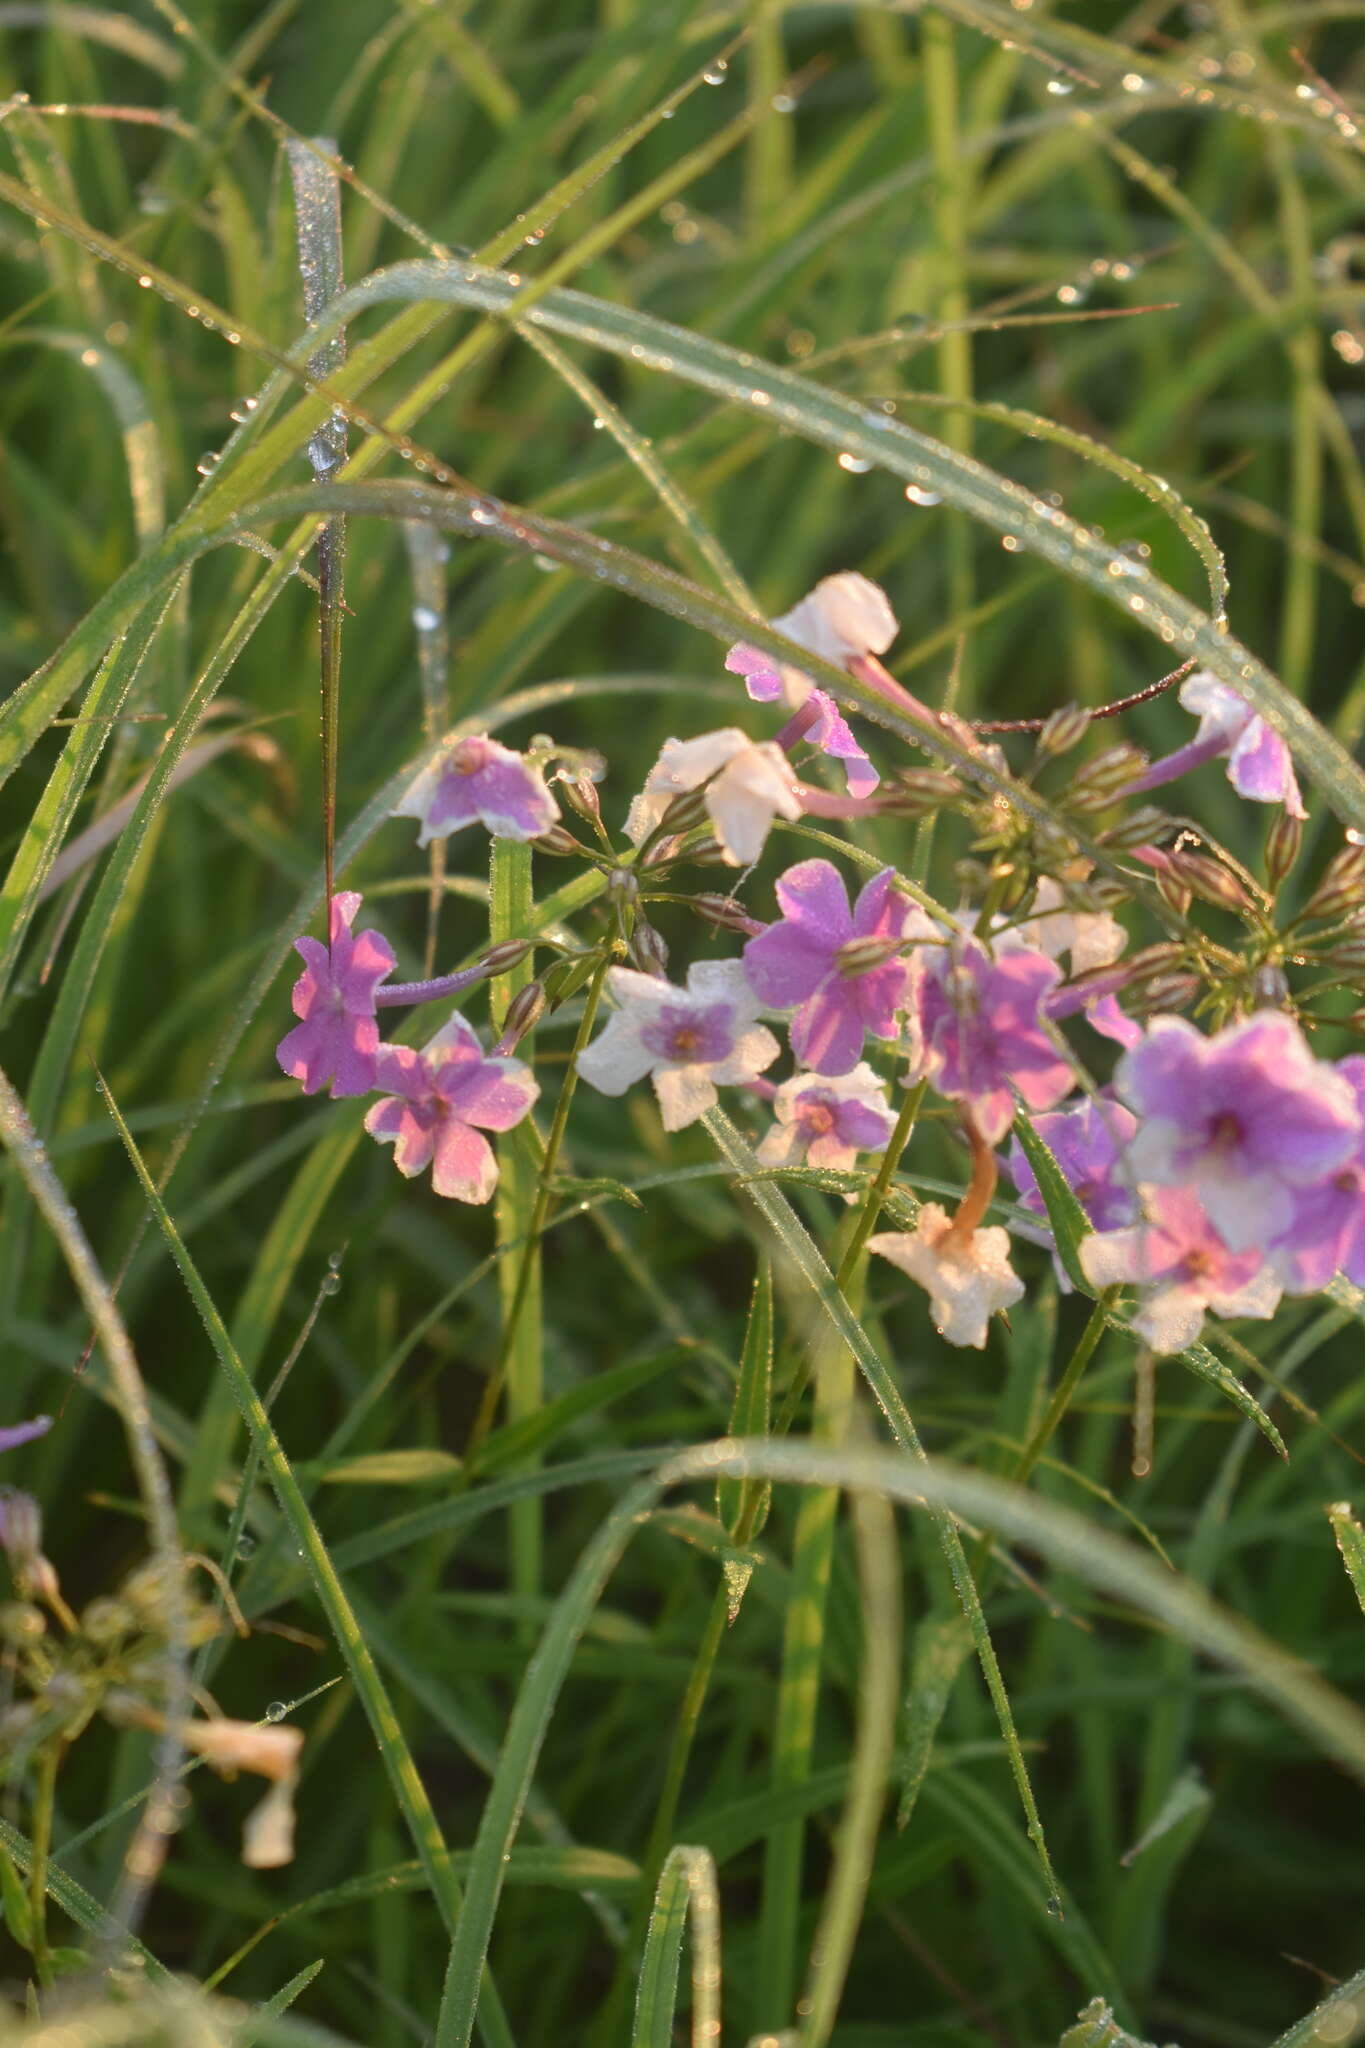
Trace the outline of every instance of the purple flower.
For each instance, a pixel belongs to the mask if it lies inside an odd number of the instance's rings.
[[[744,946],[744,971],[762,1005],[779,1010],[795,1008],[790,1040],[797,1060],[825,1075],[847,1074],[860,1058],[866,1034],[889,1039],[897,1034],[897,1014],[907,1000],[911,969],[905,959],[888,956],[903,934],[908,906],[893,887],[894,869],[883,870],[862,889],[851,912],[843,880],[830,862],[814,858],[788,869],[775,886],[783,917]]]
[[[527,842],[547,832],[560,813],[540,770],[522,755],[481,734],[457,739],[421,771],[394,810],[394,816],[411,816],[420,820],[419,846],[478,820],[492,836]]]
[[[881,587],[856,572],[843,572],[824,579],[793,608],[773,621],[773,628],[820,658],[841,668],[889,648],[899,624]],[[802,717],[798,731],[789,728],[790,744],[803,737],[828,756],[845,762],[848,792],[859,799],[870,795],[881,779],[832,698],[818,688],[804,671],[781,663],[746,643],[737,643],[726,656],[725,669],[744,678],[749,696],[756,702],[783,702]]]
[[[1339,1269],[1358,1286],[1365,1286],[1365,1056],[1351,1056],[1338,1063],[1337,1072],[1351,1085],[1362,1122],[1362,1135],[1351,1154],[1320,1181],[1294,1191],[1292,1222],[1273,1247],[1287,1268],[1287,1285],[1294,1293],[1311,1293],[1323,1288]]]
[[[487,1202],[498,1180],[497,1162],[482,1130],[507,1131],[522,1121],[538,1097],[539,1087],[526,1064],[513,1058],[487,1056],[473,1028],[456,1012],[421,1051],[386,1045],[379,1056],[378,1084],[394,1090],[369,1109],[364,1128],[381,1143],[393,1142],[395,1165],[409,1179],[431,1164],[434,1192],[469,1203]]]
[[[1137,1208],[1133,1187],[1114,1173],[1137,1126],[1136,1118],[1120,1104],[1086,1098],[1079,1106],[1038,1116],[1034,1127],[1052,1152],[1064,1176],[1096,1230],[1107,1231],[1131,1221]],[[1004,1164],[1016,1186],[1020,1205],[1044,1217],[1047,1211],[1032,1169],[1021,1145],[1016,1139]]]
[[[860,1063],[848,1074],[827,1079],[806,1073],[797,1074],[777,1088],[772,1101],[776,1120],[757,1147],[757,1157],[766,1166],[798,1165],[804,1157],[812,1166],[845,1171],[852,1168],[859,1151],[883,1151],[896,1122],[887,1104],[884,1084],[866,1063]]]
[[[1129,1153],[1136,1180],[1188,1188],[1202,1202],[1213,1224],[1235,1254],[1269,1244],[1292,1227],[1296,1195],[1346,1163],[1361,1143],[1362,1117],[1351,1080],[1313,1057],[1296,1022],[1281,1012],[1263,1011],[1206,1039],[1182,1018],[1155,1018],[1144,1040],[1123,1056],[1116,1073],[1117,1088],[1141,1119]]]
[[[307,966],[292,990],[292,1008],[301,1021],[277,1046],[277,1060],[285,1073],[299,1082],[306,1094],[313,1094],[330,1078],[332,1099],[365,1094],[375,1085],[375,1064],[379,1041],[375,1020],[377,987],[394,969],[395,956],[383,936],[370,928],[352,936],[351,925],[362,900],[360,893],[346,891],[332,896],[329,946],[303,935],[294,944]]]
[[[1225,1317],[1242,1316],[1263,1319],[1273,1315],[1283,1288],[1277,1266],[1258,1250],[1232,1251],[1190,1189],[1159,1186],[1145,1190],[1147,1217],[1123,1228],[1082,1238],[1078,1256],[1087,1277],[1098,1290],[1126,1281],[1140,1283],[1145,1293],[1132,1327],[1157,1352],[1181,1351],[1198,1339],[1206,1309]]]
[[[997,1144],[1013,1122],[1015,1088],[1030,1110],[1048,1110],[1070,1091],[1074,1073],[1041,1024],[1043,1000],[1060,979],[1057,964],[1038,952],[1013,946],[993,961],[975,940],[962,946],[923,948],[918,956],[916,1022],[922,1046],[920,1068],[940,1094],[966,1102],[985,1142]]]
[[[1207,670],[1197,670],[1186,679],[1179,692],[1181,704],[1201,719],[1193,745],[1219,740],[1218,752],[1228,754],[1228,777],[1237,793],[1251,800],[1284,804],[1294,818],[1306,817],[1288,746],[1238,693]]]
[[[44,1435],[51,1426],[51,1417],[40,1416],[31,1420],[14,1425],[0,1428],[0,1452],[19,1447]]]
[[[857,740],[834,699],[795,670],[780,670],[759,650],[741,642],[729,650],[724,667],[744,677],[749,696],[756,702],[772,702],[784,696],[797,701],[796,714],[777,739],[788,750],[803,738],[825,755],[844,762],[848,793],[862,800],[879,786],[880,775]],[[794,679],[801,688],[788,689],[783,676]]]
[[[578,1073],[602,1093],[617,1097],[646,1075],[651,1075],[665,1130],[683,1129],[718,1102],[717,1085],[739,1085],[759,1075],[781,1050],[772,1034],[756,1022],[759,1006],[738,960],[694,963],[684,990],[655,977],[620,967],[610,968],[607,981],[618,1006],[601,1033],[579,1057]]]

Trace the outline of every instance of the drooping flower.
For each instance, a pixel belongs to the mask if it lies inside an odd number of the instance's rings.
[[[751,866],[761,852],[774,817],[798,818],[803,810],[795,776],[781,749],[771,742],[755,743],[737,728],[722,728],[686,741],[668,739],[646,780],[643,792],[632,801],[625,833],[637,847],[650,837],[676,796],[703,788],[703,803],[728,865]]]
[[[1144,1292],[1132,1326],[1155,1352],[1180,1351],[1198,1339],[1206,1309],[1224,1317],[1268,1318],[1274,1313],[1284,1288],[1278,1264],[1256,1249],[1233,1251],[1190,1188],[1159,1186],[1144,1189],[1145,1217],[1120,1229],[1088,1235],[1080,1241],[1079,1258],[1087,1278],[1098,1290],[1120,1283],[1136,1283]]]
[[[1197,670],[1180,687],[1179,698],[1183,706],[1200,718],[1195,744],[1217,738],[1228,755],[1228,777],[1237,793],[1253,801],[1283,803],[1295,818],[1306,817],[1288,746],[1236,691],[1207,670]]]
[[[925,946],[917,956],[916,999],[920,1069],[940,1094],[967,1103],[980,1134],[990,1144],[998,1143],[1013,1122],[1015,1088],[1031,1111],[1050,1109],[1069,1092],[1075,1076],[1040,1021],[1044,999],[1060,978],[1055,961],[1024,947],[1009,948],[993,961],[975,940],[946,947]]]
[[[896,1036],[898,1013],[907,1002],[911,973],[908,961],[893,954],[906,926],[907,904],[894,887],[894,869],[885,869],[862,888],[851,911],[843,880],[830,862],[817,858],[789,868],[775,886],[783,917],[745,944],[743,968],[762,1005],[777,1010],[796,1008],[790,1032],[793,1051],[801,1063],[827,1076],[847,1073],[859,1059],[867,1033],[886,1039]]]
[[[1352,1153],[1318,1182],[1295,1190],[1291,1222],[1272,1247],[1286,1267],[1288,1290],[1299,1294],[1320,1291],[1340,1269],[1356,1286],[1365,1286],[1365,1056],[1355,1055],[1338,1062],[1337,1071],[1352,1087],[1362,1122],[1362,1133]]]
[[[896,1122],[888,1106],[884,1082],[862,1061],[850,1073],[830,1078],[800,1072],[778,1087],[772,1100],[776,1121],[757,1147],[757,1157],[766,1166],[791,1166],[807,1159],[812,1166],[839,1171],[851,1169],[859,1152],[884,1150]]]
[[[868,1241],[868,1249],[888,1259],[928,1291],[932,1316],[941,1335],[956,1346],[984,1349],[991,1315],[1020,1301],[1025,1289],[1010,1266],[1008,1233],[1000,1226],[985,1226],[960,1234],[945,1210],[935,1202],[922,1206],[913,1232],[874,1234]]]
[[[1125,1178],[1124,1151],[1137,1127],[1137,1120],[1122,1104],[1088,1098],[1075,1107],[1039,1115],[1034,1127],[1056,1159],[1062,1173],[1096,1230],[1107,1231],[1133,1220],[1137,1204],[1130,1174]],[[1021,1206],[1045,1217],[1046,1208],[1032,1168],[1021,1145],[1015,1140],[1005,1161]]]
[[[757,1077],[777,1057],[780,1047],[771,1033],[756,1021],[760,1006],[738,960],[696,963],[689,969],[686,989],[628,968],[611,967],[606,981],[618,1006],[601,1032],[579,1057],[578,1073],[602,1093],[616,1097],[647,1075],[651,1077],[665,1130],[679,1130],[716,1105],[718,1085],[737,1085]]]
[[[286,1724],[259,1725],[223,1718],[178,1723],[177,1732],[185,1746],[197,1752],[214,1769],[230,1777],[241,1768],[269,1778],[271,1789],[244,1823],[242,1861],[250,1869],[278,1868],[293,1860],[295,1818],[292,1798],[298,1780],[298,1756],[304,1738],[302,1729]]]
[[[848,793],[859,799],[872,795],[881,777],[856,738],[834,699],[798,671],[779,669],[759,650],[741,642],[730,650],[724,663],[728,671],[744,676],[750,697],[759,702],[796,699],[796,715],[778,738],[786,750],[803,738],[828,757],[844,762]]]
[[[362,898],[358,892],[336,892],[331,903],[330,946],[304,935],[294,943],[307,968],[292,988],[292,1007],[300,1022],[277,1046],[277,1060],[285,1073],[299,1082],[306,1094],[313,1094],[330,1078],[332,1099],[365,1094],[375,1085],[375,1064],[379,1041],[375,1018],[377,988],[395,967],[395,956],[387,941],[372,928],[353,935],[351,927]]]
[[[507,1131],[522,1121],[539,1095],[538,1085],[525,1063],[513,1058],[487,1056],[473,1028],[456,1012],[420,1052],[394,1045],[381,1049],[377,1084],[392,1090],[370,1109],[364,1128],[381,1143],[393,1142],[395,1165],[409,1179],[431,1165],[435,1193],[476,1205],[491,1198],[498,1179],[497,1162],[482,1130]]]
[[[899,624],[882,589],[856,572],[843,572],[824,579],[794,607],[771,622],[775,630],[833,665],[844,668],[857,661],[884,653],[895,637]],[[817,714],[801,735],[826,754],[845,761],[849,793],[861,797],[872,793],[880,779],[832,698],[801,669],[782,664],[746,643],[738,643],[726,657],[725,668],[744,677],[750,697],[759,702],[784,701],[793,712],[814,704]]]
[[[1207,1039],[1182,1018],[1155,1018],[1142,1042],[1124,1055],[1115,1074],[1118,1090],[1141,1121],[1130,1148],[1131,1169],[1136,1180],[1186,1188],[1202,1202],[1214,1226],[1235,1254],[1268,1245],[1292,1226],[1296,1194],[1345,1164],[1359,1146],[1363,1118],[1350,1080],[1313,1056],[1296,1022],[1280,1011],[1261,1011]]]
[[[547,832],[560,814],[541,770],[524,756],[484,735],[469,735],[454,741],[421,770],[395,808],[394,816],[412,816],[420,821],[419,847],[477,821],[495,837],[528,842]]]

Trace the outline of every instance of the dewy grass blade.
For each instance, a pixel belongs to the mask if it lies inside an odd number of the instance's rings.
[[[714,2048],[721,2038],[720,1909],[715,1861],[707,1849],[680,1844],[670,1851],[660,1875],[641,1961],[631,2048],[673,2048],[677,2030],[676,2002],[683,1936],[690,1916],[692,1957],[692,2002],[690,2032],[692,2048]]]

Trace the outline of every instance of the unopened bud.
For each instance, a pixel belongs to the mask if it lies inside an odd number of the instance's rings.
[[[0,1606],[0,1641],[13,1647],[22,1647],[42,1639],[46,1633],[47,1623],[41,1609],[27,1602],[15,1601]]]
[[[559,856],[586,855],[589,850],[560,823],[555,823],[531,841],[532,847],[545,854]]]
[[[1280,808],[1271,823],[1266,837],[1265,858],[1266,871],[1272,890],[1278,888],[1296,864],[1302,845],[1302,821],[1285,808]]]
[[[522,963],[532,951],[532,943],[524,940],[509,939],[490,946],[480,956],[478,964],[487,975],[494,976],[504,974]]]
[[[898,937],[883,937],[868,936],[852,938],[838,948],[835,956],[838,974],[843,978],[854,979],[881,966],[901,953],[904,942]]]
[[[1179,848],[1169,856],[1170,872],[1203,900],[1240,914],[1248,914],[1255,908],[1247,888],[1233,872],[1211,857]]]
[[[1186,972],[1153,977],[1138,993],[1128,999],[1126,1008],[1139,1015],[1182,1010],[1201,992],[1202,984],[1198,976]]]
[[[1301,914],[1304,920],[1325,920],[1340,917],[1365,900],[1365,844],[1349,843],[1339,850],[1328,863],[1317,886]]]
[[[618,867],[610,870],[606,876],[606,884],[609,895],[614,899],[623,903],[635,903],[639,894],[639,884],[638,877],[632,869],[627,867]]]
[[[1158,845],[1171,837],[1175,829],[1175,821],[1153,806],[1144,805],[1126,815],[1100,835],[1100,843],[1114,850],[1130,850],[1143,845]]]
[[[703,893],[689,898],[689,907],[705,922],[718,928],[753,936],[765,928],[761,922],[753,917],[732,897],[718,894]]]
[[[1178,916],[1183,917],[1189,912],[1192,900],[1191,891],[1175,878],[1174,874],[1164,869],[1159,869],[1154,876],[1157,891],[1163,900]]]
[[[562,779],[558,785],[560,793],[571,808],[587,821],[595,826],[601,823],[601,811],[600,798],[595,785],[586,777],[574,779]]]
[[[1075,809],[1088,810],[1105,808],[1148,764],[1148,757],[1142,749],[1128,742],[1122,742],[1094,757],[1077,771],[1066,794],[1069,805]]]
[[[129,1609],[121,1602],[105,1597],[97,1597],[88,1603],[80,1617],[81,1632],[93,1643],[101,1646],[108,1645],[133,1632],[136,1620]]]
[[[629,942],[629,951],[632,961],[643,972],[662,978],[667,978],[668,946],[659,931],[643,918],[638,918]]]
[[[1327,958],[1329,964],[1347,978],[1355,978],[1365,971],[1365,936],[1354,935],[1344,939],[1333,948]]]
[[[661,828],[672,833],[685,832],[701,822],[706,815],[706,794],[701,788],[678,793],[669,803],[660,821]]]
[[[1255,969],[1252,979],[1253,997],[1258,1008],[1281,1009],[1287,1004],[1290,993],[1288,979],[1282,967],[1277,962],[1267,961],[1262,963]]]
[[[723,866],[732,865],[731,857],[716,837],[709,835],[686,848],[686,858],[691,863],[704,865]]]
[[[495,1056],[504,1056],[511,1053],[526,1035],[536,1026],[547,1006],[546,992],[542,981],[532,980],[514,994],[509,1003],[505,1015],[501,1034],[493,1050]]]
[[[1168,941],[1154,944],[1140,950],[1131,956],[1126,965],[1128,986],[1173,972],[1184,957],[1184,949],[1178,942]]]
[[[876,797],[877,810],[887,814],[910,818],[925,816],[955,801],[962,794],[959,779],[945,771],[930,769],[900,769],[893,775],[890,785]]]
[[[652,841],[643,854],[640,864],[642,869],[651,870],[666,866],[679,858],[683,851],[685,834],[672,834]]]
[[[1040,755],[1057,756],[1070,751],[1084,739],[1091,721],[1089,712],[1078,705],[1066,705],[1049,715],[1037,737],[1037,750]]]

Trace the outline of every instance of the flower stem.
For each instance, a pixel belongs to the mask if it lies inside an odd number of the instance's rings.
[[[49,1743],[40,1750],[35,1761],[35,1788],[32,1821],[32,1857],[29,1876],[29,1898],[32,1929],[32,1955],[35,1974],[40,1985],[46,1985],[51,1977],[46,1928],[47,1872],[53,1825],[56,1779],[60,1761],[60,1751],[57,1743]]]

